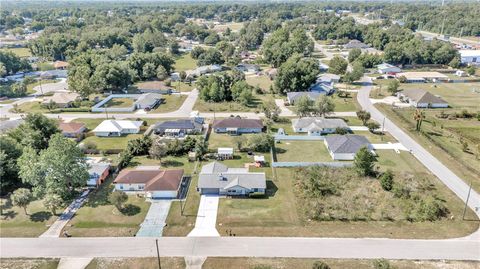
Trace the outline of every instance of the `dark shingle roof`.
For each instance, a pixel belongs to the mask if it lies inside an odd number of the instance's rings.
[[[334,135],[330,136],[327,136],[325,139],[328,145],[328,148],[334,153],[355,153],[361,148],[370,144],[370,143],[366,137],[358,135]]]
[[[261,120],[255,119],[244,119],[237,117],[230,117],[232,118],[228,118],[219,120],[215,120],[213,124],[213,128],[257,128],[262,129],[263,127],[263,123]]]

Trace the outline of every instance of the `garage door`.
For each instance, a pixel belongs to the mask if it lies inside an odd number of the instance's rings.
[[[219,189],[217,188],[202,188],[202,194],[219,194]]]

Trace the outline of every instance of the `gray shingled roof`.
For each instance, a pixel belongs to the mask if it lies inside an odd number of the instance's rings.
[[[370,143],[366,137],[358,135],[333,135],[331,136],[327,136],[325,139],[329,149],[334,153],[356,153],[361,148],[369,145]]]
[[[434,95],[427,91],[420,89],[407,89],[402,91],[403,95],[407,96],[410,99],[418,103],[439,104],[447,104],[447,102],[441,98]]]
[[[340,119],[324,118],[318,117],[304,117],[306,118],[294,119],[292,120],[292,124],[295,129],[300,129],[298,128],[307,129],[317,128],[322,129],[348,128],[348,126],[345,122],[344,120]]]
[[[287,95],[288,100],[292,103],[296,102],[300,97],[305,96],[306,96],[312,100],[316,100],[320,95],[324,95],[326,93],[316,92],[288,92]]]
[[[245,188],[251,189],[256,188],[266,188],[266,182],[265,173],[257,172],[248,172],[248,169],[244,168],[229,168],[225,165],[218,162],[213,162],[203,166],[200,175],[199,173],[198,188],[220,188],[227,189],[235,186],[239,186]]]
[[[162,100],[162,95],[157,93],[145,93],[141,95],[140,96],[135,102],[136,105],[139,106],[145,107],[146,106],[152,106],[156,104],[161,98]]]

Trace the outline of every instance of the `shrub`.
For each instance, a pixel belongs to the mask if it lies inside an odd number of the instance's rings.
[[[347,128],[337,127],[335,131],[338,135],[339,134],[344,135],[348,133],[348,129]]]
[[[378,259],[373,261],[373,265],[375,269],[391,269],[392,267],[389,262],[388,260],[384,259]]]
[[[391,170],[387,170],[380,178],[380,183],[381,185],[384,190],[388,191],[392,190],[393,186],[393,174]]]
[[[312,269],[330,269],[330,266],[324,262],[320,261],[315,261],[312,267]]]
[[[269,152],[274,143],[274,139],[271,135],[263,133],[260,134],[256,134],[251,136],[248,141],[248,146],[251,150],[259,152]]]
[[[430,196],[418,202],[414,212],[414,218],[419,221],[434,221],[439,219],[443,217],[447,213],[447,209],[443,203],[439,200],[432,196]]]
[[[362,176],[368,176],[373,174],[373,169],[376,158],[366,147],[362,147],[357,153],[355,156],[354,161],[354,166],[358,174]]]

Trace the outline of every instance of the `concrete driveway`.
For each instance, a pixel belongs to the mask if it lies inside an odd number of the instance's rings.
[[[140,228],[135,237],[162,237],[163,229],[166,223],[166,219],[171,206],[172,200],[151,200],[151,205],[143,223],[140,226]]]
[[[220,236],[216,228],[216,223],[219,201],[219,197],[216,195],[201,195],[201,198],[194,229],[187,235],[190,237],[209,237]]]
[[[35,92],[34,96],[35,95],[40,95],[45,94],[51,92],[68,92],[68,84],[66,79],[61,79],[59,82],[43,84],[41,86],[39,85],[34,87],[33,89]]]

